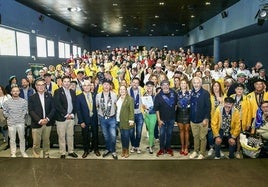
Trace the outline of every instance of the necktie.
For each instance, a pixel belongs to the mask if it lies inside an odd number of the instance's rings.
[[[91,93],[87,93],[86,96],[86,98],[89,110],[90,116],[91,118],[93,114],[93,105],[92,100]]]

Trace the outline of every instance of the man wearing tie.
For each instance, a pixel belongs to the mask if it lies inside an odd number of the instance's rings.
[[[100,152],[98,150],[98,123],[94,120],[94,116],[97,115],[95,100],[95,99],[94,95],[90,92],[91,88],[91,83],[89,80],[85,80],[82,85],[83,91],[83,93],[82,93],[77,96],[76,104],[77,102],[77,107],[78,125],[79,123],[82,129],[83,143],[84,152],[82,156],[82,158],[86,158],[88,155],[90,151],[90,128],[92,129],[92,133],[93,137],[92,146],[94,150],[94,152],[96,156],[100,156]]]
[[[40,150],[41,138],[43,142],[43,157],[45,158],[49,158],[50,139],[51,125],[53,125],[53,118],[55,111],[55,109],[53,99],[51,94],[45,91],[45,81],[42,79],[37,79],[35,83],[35,85],[37,92],[31,96],[29,97],[28,104],[29,115],[31,116],[32,138],[33,136],[33,156],[37,158],[41,157],[40,156]]]
[[[55,91],[54,98],[56,111],[55,113],[55,117],[57,129],[59,144],[59,145],[61,156],[60,158],[65,159],[66,155],[66,141],[67,139],[68,152],[68,156],[70,156],[76,158],[79,156],[74,152],[74,121],[74,117],[76,113],[76,96],[74,91],[69,88],[70,86],[71,79],[67,76],[63,76],[62,79],[62,87]]]

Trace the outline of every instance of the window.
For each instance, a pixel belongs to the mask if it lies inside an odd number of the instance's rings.
[[[74,58],[76,58],[78,53],[77,52],[77,46],[75,45],[73,45],[73,53],[72,53]]]
[[[30,45],[29,34],[18,32],[16,32],[17,40],[17,48],[18,54],[16,55],[21,56],[30,56]]]
[[[81,52],[81,47],[79,47],[77,48],[78,52],[78,56],[81,57],[82,57]]]
[[[65,43],[64,45],[65,47],[65,58],[70,58],[70,44]]]
[[[54,41],[50,40],[47,40],[48,54],[49,57],[54,57],[55,56],[54,47]]]
[[[65,52],[64,43],[60,42],[58,42],[59,56],[59,58],[65,58]]]
[[[37,57],[47,57],[47,52],[46,43],[46,39],[41,37],[36,37],[37,45]]]
[[[0,37],[0,55],[11,55],[16,56],[16,48],[15,35],[15,31],[9,29],[1,28],[0,26],[0,36],[6,36],[4,37]]]

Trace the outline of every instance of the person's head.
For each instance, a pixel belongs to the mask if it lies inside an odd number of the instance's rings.
[[[56,78],[56,84],[59,86],[57,87],[62,87],[62,78],[60,76]]]
[[[0,95],[7,95],[5,88],[1,85],[0,86]]]
[[[15,86],[11,87],[11,94],[13,98],[18,98],[20,93],[20,90],[18,86]]]
[[[146,82],[146,91],[152,93],[154,88],[154,86],[155,86],[153,81],[150,81]]]
[[[193,77],[192,82],[192,84],[194,88],[196,91],[200,90],[200,89],[202,86],[202,79],[199,77]]]
[[[121,85],[128,86],[127,81],[124,79],[123,78],[120,82],[120,87]]]
[[[264,68],[260,68],[259,71],[259,76],[261,77],[265,77],[266,73],[265,69]]]
[[[35,82],[35,87],[37,92],[40,93],[44,93],[45,91],[45,80],[40,78],[41,79],[37,79]]]
[[[40,69],[39,72],[39,76],[42,78],[44,78],[45,71],[42,69]]]
[[[153,74],[149,77],[149,78],[150,81],[154,82],[155,86],[156,86],[158,82],[158,78],[157,75]]]
[[[136,77],[134,77],[131,82],[131,85],[132,89],[138,89],[140,83],[140,79]]]
[[[63,76],[62,79],[62,87],[66,89],[69,89],[70,87],[71,78],[68,76]]]
[[[111,90],[112,86],[111,87],[112,83],[110,80],[106,79],[104,79],[103,82],[102,86],[103,84],[103,91],[105,92],[109,92]]]
[[[22,78],[21,81],[21,85],[23,89],[25,89],[29,87],[29,82],[28,78]]]
[[[246,75],[245,74],[241,72],[242,73],[237,74],[237,82],[240,83],[244,83],[246,79]]]
[[[244,84],[240,83],[237,83],[236,86],[235,91],[236,95],[241,96],[242,96],[245,88]]]
[[[268,101],[266,100],[265,102],[264,100],[261,104],[261,109],[263,113],[267,118],[268,114]]]
[[[79,70],[77,73],[77,78],[78,80],[82,80],[84,77],[84,71],[83,70]]]
[[[76,91],[77,83],[78,82],[74,80],[70,82],[70,89],[74,90],[75,91]]]
[[[212,83],[211,92],[211,94],[215,96],[215,93],[219,93],[220,96],[224,95],[223,94],[222,88],[220,82],[216,81]]]
[[[49,73],[45,73],[44,75],[44,79],[47,84],[50,84],[51,82],[51,74]]]
[[[183,78],[180,82],[180,89],[183,90],[189,90],[189,86],[187,81],[184,79]]]
[[[181,83],[180,78],[176,77],[174,79],[174,86],[175,88],[179,88],[180,86],[180,81]]]
[[[13,76],[10,76],[9,81],[9,85],[16,84],[17,84],[18,81],[16,76],[15,75],[11,75]]]
[[[124,96],[127,95],[127,87],[123,85],[121,85],[119,89],[119,94],[120,96]]]
[[[164,93],[169,93],[170,83],[168,80],[163,80],[160,84],[161,88]]]
[[[90,91],[90,86],[91,82],[89,80],[85,80],[82,84],[83,89],[85,93],[89,93]]]
[[[254,87],[256,92],[260,92],[264,91],[266,84],[265,86],[265,81],[262,79],[256,79],[254,82]]]
[[[224,108],[226,112],[229,112],[232,108],[235,102],[235,100],[231,97],[226,97],[224,100]]]
[[[194,73],[194,77],[197,77],[202,78],[202,72],[199,70],[198,70]]]

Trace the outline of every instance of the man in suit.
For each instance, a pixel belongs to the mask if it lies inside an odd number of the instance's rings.
[[[37,79],[35,83],[35,88],[36,86],[37,93],[36,93],[29,97],[28,104],[29,115],[31,116],[32,138],[33,136],[33,156],[37,158],[41,157],[40,156],[40,150],[41,138],[43,142],[43,157],[45,158],[49,158],[50,140],[51,125],[53,125],[53,117],[55,112],[54,103],[51,93],[45,92],[45,81],[42,79]]]
[[[83,143],[84,152],[82,156],[82,158],[86,158],[88,156],[90,148],[90,128],[92,129],[93,139],[92,143],[93,145],[94,152],[96,156],[100,156],[100,152],[98,150],[98,125],[97,121],[94,120],[94,116],[97,115],[95,100],[94,94],[90,92],[91,88],[91,83],[89,80],[85,80],[82,84],[83,92],[77,96],[76,104],[77,102],[77,107],[78,125],[79,123],[82,129]]]
[[[78,156],[74,151],[74,126],[75,120],[74,122],[74,117],[76,113],[76,96],[74,91],[69,88],[70,86],[71,79],[67,76],[63,76],[62,79],[62,87],[55,91],[54,97],[56,113],[55,111],[55,117],[57,129],[59,146],[60,150],[61,156],[60,158],[65,159],[66,155],[66,141],[67,139],[68,152],[68,156],[75,158],[79,157]]]

